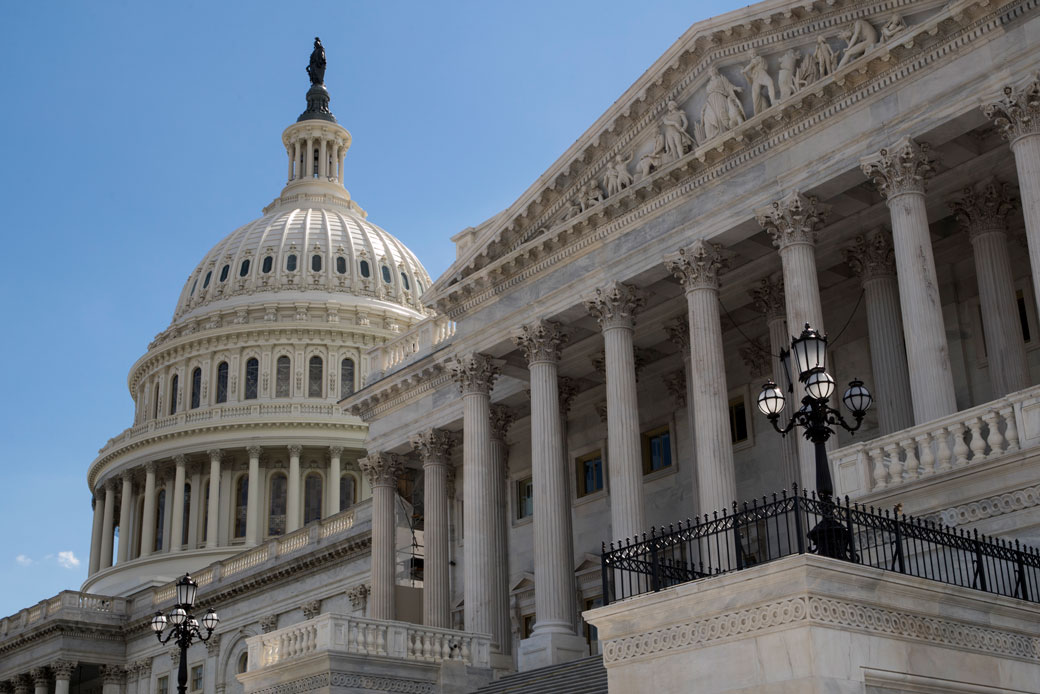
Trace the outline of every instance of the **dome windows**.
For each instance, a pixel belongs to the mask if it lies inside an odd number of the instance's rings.
[[[171,377],[170,388],[169,411],[170,415],[176,414],[177,409],[177,405],[179,382],[179,376],[175,374]]]
[[[336,258],[336,270],[338,274],[346,274],[347,270],[347,264],[345,258],[341,256]]]
[[[211,281],[212,271],[208,271],[204,279],[203,285],[203,289],[209,288],[208,287]]]
[[[266,256],[262,262],[262,273],[267,274],[271,272],[273,267],[273,256]]]
[[[308,369],[308,397],[322,397],[323,366],[323,362],[320,356],[315,355],[310,358]]]
[[[403,271],[400,274],[402,281],[403,286],[406,291],[410,291],[410,284],[407,276]]]
[[[381,266],[381,271],[382,277],[384,282],[388,284],[392,283],[392,277],[390,269],[385,265]]]
[[[361,276],[364,278],[369,278],[371,275],[370,267],[367,260],[361,260],[359,264]]]
[[[196,278],[192,285],[192,287],[189,296],[193,296],[196,290],[197,284],[197,278]]]
[[[292,272],[296,271],[297,267],[297,258],[296,254],[291,254],[287,256],[286,265],[286,271]]]
[[[353,360],[349,358],[344,358],[341,362],[340,397],[342,398],[353,394],[355,387],[355,365]]]
[[[259,372],[259,361],[255,358],[251,358],[247,360],[245,370],[245,388],[244,399],[256,399],[258,394]]]
[[[290,397],[290,388],[291,366],[290,358],[284,355],[277,358],[276,371],[275,398]]]
[[[228,277],[230,269],[230,264],[225,264],[222,268],[220,274],[219,281],[222,282],[226,281]]]
[[[222,361],[217,368],[216,391],[216,401],[218,404],[227,402],[228,388],[228,381],[229,367],[228,362]]]
[[[322,256],[318,254],[313,254],[311,260],[311,267],[312,271],[316,272],[320,272],[322,268]]]
[[[195,409],[199,408],[201,404],[201,396],[202,372],[201,368],[197,367],[192,371],[191,378],[190,409]]]
[[[244,259],[240,265],[239,276],[244,278],[248,274],[250,266],[250,259]]]
[[[304,483],[304,524],[319,520],[321,516],[322,506],[323,487],[321,475],[315,472],[307,474]]]

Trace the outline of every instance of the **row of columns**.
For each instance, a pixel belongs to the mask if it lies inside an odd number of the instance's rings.
[[[20,674],[7,681],[0,681],[0,692],[15,694],[48,694],[52,691],[56,694],[69,694],[71,676],[78,663],[66,660],[56,660],[44,667],[34,667],[26,673]]]
[[[342,182],[343,165],[348,146],[337,140],[310,136],[298,138],[286,147],[288,158],[288,181],[314,178],[334,180]],[[315,169],[314,150],[316,146],[318,150],[317,169]]]
[[[148,557],[156,551],[156,506],[158,487],[167,489],[163,547],[157,551],[178,552],[193,548],[193,543],[183,544],[181,540],[185,517],[189,514],[189,538],[195,537],[203,515],[202,496],[196,496],[200,474],[195,473],[190,509],[184,506],[184,489],[188,481],[186,456],[178,455],[173,458],[174,468],[172,480],[159,481],[158,465],[152,461],[144,466],[143,508],[140,523],[134,525],[134,470],[125,471],[120,477],[106,480],[95,495],[89,575],[112,566],[115,531],[115,513],[118,493],[120,538],[115,560],[120,563],[133,559],[130,548],[138,542],[135,533],[140,533],[140,557]],[[261,446],[253,445],[246,448],[248,456],[247,507],[244,543],[248,546],[259,544],[266,533],[263,513],[267,503],[261,497]],[[204,548],[220,547],[221,486],[223,451],[211,448],[207,453],[209,463],[208,504],[205,510],[206,526]],[[289,460],[286,501],[286,533],[296,530],[302,525],[301,492],[301,444],[287,446]],[[326,516],[338,513],[341,505],[339,480],[342,473],[342,446],[333,446],[328,448],[328,472],[325,485]]]

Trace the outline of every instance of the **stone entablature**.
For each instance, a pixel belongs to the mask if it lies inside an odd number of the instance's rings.
[[[770,149],[787,145],[844,110],[859,107],[864,99],[876,97],[965,43],[983,41],[1002,26],[1015,21],[1033,4],[1028,0],[992,5],[963,0],[924,17],[937,8],[937,3],[856,3],[779,9],[779,3],[757,6],[744,25],[722,27],[721,23],[732,23],[732,15],[695,25],[680,43],[693,48],[675,48],[542,178],[551,182],[543,189],[531,188],[514,207],[515,214],[499,217],[480,244],[484,251],[471,253],[443,276],[453,282],[436,285],[426,302],[455,319],[512,287],[592,246],[596,241],[643,222],[649,214],[658,214],[700,186],[720,179],[761,158]],[[867,16],[877,32],[898,13],[914,14],[907,28],[876,44],[866,54],[819,78],[787,99],[688,152],[616,194],[561,222],[557,217],[568,199],[587,185],[591,173],[610,163],[625,150],[639,151],[632,143],[651,140],[669,100],[695,104],[696,89],[706,85],[710,66],[773,40],[777,51],[798,47],[816,35],[828,35]],[[642,115],[637,119],[623,113],[636,108]]]

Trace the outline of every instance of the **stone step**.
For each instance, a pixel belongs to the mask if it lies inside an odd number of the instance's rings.
[[[596,655],[591,657],[556,665],[506,676],[478,690],[473,694],[607,694],[607,673],[602,661],[602,656]]]

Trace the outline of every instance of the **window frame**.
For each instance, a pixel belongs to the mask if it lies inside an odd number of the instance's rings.
[[[357,477],[350,472],[342,472],[339,479],[340,503],[340,508],[336,510],[336,513],[342,512],[348,510],[358,503],[358,497],[359,481]],[[344,505],[343,481],[346,479],[351,479],[351,497],[350,502]]]
[[[275,468],[269,472],[266,494],[265,512],[265,526],[264,531],[265,537],[271,538],[285,536],[288,525],[288,474],[287,470],[280,468]],[[285,518],[283,532],[275,534],[271,533],[271,519],[273,515],[274,501],[274,489],[275,481],[280,476],[284,481],[284,510],[281,516]]]
[[[198,409],[202,404],[201,389],[202,391],[202,370],[200,366],[197,366],[192,369],[190,378],[191,391],[189,397],[189,409]]]
[[[216,377],[216,386],[214,396],[215,400],[215,404],[222,404],[227,402],[228,398],[229,373],[230,365],[227,360],[222,360],[217,364]]]
[[[298,267],[298,261],[297,254],[291,253],[286,256],[286,260],[285,267],[286,272],[296,272]]]
[[[529,469],[524,475],[513,478],[511,485],[511,500],[512,512],[511,516],[514,527],[532,522],[534,513],[534,500],[533,477]],[[531,513],[523,516],[519,515],[521,507],[520,485],[524,483],[529,484],[531,491],[530,497],[531,501]]]
[[[192,664],[190,668],[189,675],[188,690],[191,692],[202,692],[205,684],[204,671],[204,667],[202,663]]]
[[[644,479],[657,477],[673,472],[677,467],[677,455],[674,419],[670,418],[666,421],[661,422],[644,429],[640,434],[641,461]],[[651,455],[651,439],[666,432],[668,433],[668,446],[670,461],[669,465],[656,470],[651,469],[652,464]]]
[[[243,472],[233,477],[231,488],[231,496],[230,543],[246,540],[248,524],[248,500],[249,472]],[[241,534],[238,534],[239,526],[239,515],[240,509],[245,509],[241,522]]]
[[[292,358],[289,354],[282,353],[277,356],[274,361],[275,372],[274,375],[274,398],[288,398],[292,397]],[[281,395],[281,365],[284,359],[288,364],[285,382],[285,392]]]
[[[260,379],[260,359],[256,356],[248,356],[244,363],[243,386],[243,395],[242,400],[253,400],[258,399]],[[255,363],[255,369],[256,373],[255,378],[252,382],[252,395],[250,395],[250,362]]]
[[[354,394],[357,389],[357,363],[353,356],[345,356],[340,359],[340,391],[339,395],[340,399]],[[350,363],[350,379],[349,383],[350,387],[347,393],[343,386],[346,381],[344,377],[344,368],[348,360]]]
[[[743,399],[744,414],[747,432],[747,439],[732,444],[733,451],[741,451],[754,447],[754,422],[755,418],[752,414],[752,402],[749,387],[746,383],[745,385],[730,390],[727,397],[728,411],[731,411],[732,403],[738,399]],[[757,411],[757,406],[754,411]]]
[[[324,398],[324,358],[319,354],[313,354],[308,359],[307,382],[307,397],[312,398]],[[317,379],[315,379],[314,374],[315,366],[318,368]],[[313,392],[315,384],[317,387],[317,393]]]
[[[313,522],[319,521],[325,517],[325,496],[327,492],[324,476],[320,471],[312,469],[305,472],[300,486],[302,496],[300,506],[302,517],[302,525],[306,525]],[[317,517],[308,519],[307,511],[308,507],[307,489],[308,481],[315,478],[318,480],[317,507]]]
[[[574,502],[583,503],[607,495],[608,481],[606,454],[606,442],[600,442],[577,449],[571,456],[575,478],[575,491]],[[600,461],[603,486],[593,491],[583,491],[584,485],[583,463],[598,457]]]

